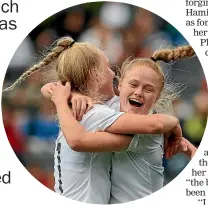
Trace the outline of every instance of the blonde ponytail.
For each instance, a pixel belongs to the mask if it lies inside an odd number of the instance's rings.
[[[41,61],[33,66],[28,70],[21,75],[11,86],[3,90],[3,92],[11,91],[12,90],[17,86],[23,82],[21,81],[25,81],[24,80],[35,72],[48,65],[58,58],[61,53],[65,50],[69,48],[73,45],[75,41],[69,37],[65,37],[58,40],[56,47],[54,47],[50,53]]]

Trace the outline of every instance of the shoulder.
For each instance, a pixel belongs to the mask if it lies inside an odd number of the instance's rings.
[[[83,120],[85,120],[90,117],[94,116],[95,117],[99,117],[99,118],[103,116],[105,116],[109,114],[119,113],[114,109],[113,109],[107,105],[103,105],[95,104],[97,105],[93,105],[95,106],[83,116]]]
[[[113,109],[112,109],[106,105],[94,105],[94,107],[88,112],[84,115],[82,120],[80,123],[89,131],[97,131],[98,129],[101,130],[105,130],[105,128],[114,122],[117,118],[123,114],[122,112],[119,112]]]
[[[108,103],[108,105],[110,108],[115,110],[118,111],[120,110],[120,97],[116,96],[114,96]]]

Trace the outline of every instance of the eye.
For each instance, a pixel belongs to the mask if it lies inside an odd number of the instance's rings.
[[[129,83],[130,87],[134,88],[137,87],[137,84],[133,83]]]
[[[154,92],[154,89],[149,87],[144,89],[148,92]]]

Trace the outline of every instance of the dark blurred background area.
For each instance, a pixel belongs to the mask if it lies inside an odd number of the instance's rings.
[[[166,21],[144,9],[123,3],[99,2],[87,3],[66,9],[48,18],[33,30],[29,34],[20,45],[16,51],[11,61],[6,74],[4,84],[5,87],[11,84],[25,71],[41,57],[54,40],[60,37],[66,36],[71,36],[74,40],[91,42],[105,51],[113,68],[115,66],[121,66],[122,62],[129,56],[146,57],[150,57],[155,50],[165,48],[172,48],[181,45],[188,44],[184,37],[172,26]],[[32,175],[44,185],[53,190],[53,163],[54,143],[59,131],[58,125],[54,118],[52,103],[47,101],[41,96],[40,89],[43,86],[41,72],[37,72],[29,77],[19,86],[14,89],[14,91],[3,94],[2,103],[3,118],[6,134],[11,145],[18,158],[21,162]],[[173,105],[174,113],[180,120],[184,137],[191,141],[194,145],[198,147],[203,136],[207,120],[208,108],[208,96],[206,80],[200,63],[197,57],[167,65],[163,64],[162,66],[167,76],[177,82],[183,91]],[[184,155],[179,154],[168,160],[164,159],[165,173],[165,183],[169,182],[177,176],[183,169],[189,161]]]

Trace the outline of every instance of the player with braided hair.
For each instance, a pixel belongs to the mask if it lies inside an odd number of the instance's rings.
[[[128,113],[147,114],[151,108],[158,113],[159,112],[165,113],[172,104],[172,102],[178,95],[175,91],[174,87],[169,85],[165,81],[165,77],[157,61],[159,60],[167,63],[183,59],[187,57],[194,56],[194,51],[191,46],[185,46],[172,49],[162,50],[156,51],[150,59],[146,58],[142,58],[128,59],[124,62],[120,71],[119,87],[120,95],[120,110]],[[110,204],[123,203],[142,198],[158,190],[163,187],[163,171],[164,169],[162,165],[163,147],[163,135],[146,135],[138,134],[138,145],[134,151],[128,152],[114,153],[112,158],[111,189],[111,193]],[[191,158],[197,149],[189,142],[185,139],[182,140],[188,145],[188,149],[184,153]],[[178,152],[181,152],[180,148],[174,153],[170,154],[171,150],[170,141],[167,145],[167,137],[165,137],[166,143],[166,157],[170,157]],[[169,135],[170,133],[165,134]]]
[[[140,135],[135,135],[129,147],[128,151],[119,153],[115,152],[112,156],[111,190],[110,203],[123,203],[138,199],[148,195],[163,187],[163,169],[162,165],[163,145],[163,135],[146,135],[138,134]],[[155,59],[139,59],[139,58],[131,60],[129,59],[125,61],[121,69],[120,84],[119,84],[121,111],[140,114],[148,114],[149,110],[154,105],[156,109],[165,112],[172,101],[176,96],[173,92],[167,92],[164,75],[160,67],[156,62],[158,57],[153,58]],[[163,50],[156,53],[152,56],[156,56],[158,53],[163,54],[164,62],[169,62],[174,59],[177,60],[185,58],[184,50],[190,51],[188,49],[183,47],[179,49],[184,55],[177,54],[177,57],[173,55],[175,50]],[[191,158],[197,149],[184,138],[183,141],[187,143],[188,148],[185,154]],[[113,101],[111,101],[111,108],[119,110],[119,98],[114,97]],[[179,149],[174,153],[169,153],[172,151],[167,149],[166,156],[169,157],[178,152],[183,152]],[[114,128],[115,122],[110,127],[110,129]],[[82,146],[78,147],[78,151],[82,150]],[[162,60],[161,54],[157,56]],[[195,54],[192,51],[192,56]]]
[[[38,63],[34,65],[28,70],[21,75],[11,86],[3,90],[4,91],[10,91],[12,90],[28,77],[34,73],[35,72],[39,70],[53,62],[64,50],[68,48],[73,41],[71,41],[63,39],[59,42],[58,42],[56,47],[44,58]]]
[[[112,84],[114,75],[110,69],[108,60],[102,51],[90,44],[86,43],[76,43],[70,38],[59,39],[57,46],[53,49],[60,51],[48,61],[39,63],[38,70],[49,64],[55,62],[56,72],[60,82],[53,84],[47,92],[53,97],[51,99],[54,103],[58,114],[61,131],[56,142],[55,163],[55,178],[56,182],[55,187],[56,192],[75,200],[92,203],[109,203],[111,186],[110,177],[110,172],[112,155],[112,151],[119,151],[124,150],[135,151],[139,144],[139,138],[120,134],[136,134],[140,133],[147,137],[144,133],[151,134],[158,134],[166,133],[170,131],[175,135],[177,140],[181,139],[182,135],[178,119],[172,116],[162,114],[146,115],[147,113],[140,115],[121,112],[112,109],[115,105],[119,103],[114,95]],[[88,112],[84,116],[80,124],[74,119],[72,112],[68,106],[68,99],[71,94],[71,90],[78,92],[92,98],[94,103],[102,102],[103,104],[97,104]],[[147,106],[153,105],[160,93],[161,85],[157,83],[155,90],[151,96],[152,103],[143,103],[146,111],[149,112]],[[12,88],[28,76],[24,76],[17,80],[11,88]],[[101,186],[102,190],[95,192]],[[106,132],[95,132],[97,131],[108,131]],[[34,71],[34,66],[30,70]],[[112,133],[121,133],[119,134],[110,134]],[[97,153],[99,152],[107,152],[105,153]]]
[[[133,140],[129,140],[127,144],[123,147],[126,149],[131,141],[129,148],[130,152],[114,153],[112,156],[112,160],[111,193],[110,203],[128,202],[146,196],[159,189],[163,186],[162,152],[161,146],[163,146],[163,139],[162,135],[144,135],[140,134],[139,136],[135,136]],[[151,71],[147,68],[153,69],[153,77],[156,79],[153,84],[153,91],[147,91],[154,93],[154,96],[158,96],[155,101],[159,98],[161,91],[164,90],[165,82],[164,76],[160,67],[151,59],[135,59],[132,61],[125,61],[121,70],[121,81],[124,82],[125,74],[136,66],[135,69],[139,70],[139,67],[145,66],[145,70],[141,69],[142,75],[138,73],[134,73],[130,76],[140,76],[140,82],[145,72],[147,70],[146,76],[149,76]],[[122,111],[141,114],[147,114],[151,106],[147,104],[153,102],[151,98],[145,100],[146,105],[138,106],[139,102],[134,99],[130,99],[133,101],[133,110],[129,109],[128,105],[123,104]],[[91,142],[94,141],[91,135],[88,136],[88,142],[84,140],[84,135],[83,130],[79,135],[83,137],[73,148],[77,151],[89,151],[87,144],[91,144],[91,149],[93,145]],[[187,140],[183,139],[188,145],[188,149],[185,153],[191,158],[196,150],[194,146],[190,144]],[[115,97],[110,102],[110,107],[119,110],[119,99]],[[120,101],[122,107],[122,99],[125,95],[121,92],[127,90],[127,84],[120,88]],[[167,98],[168,93],[163,92],[163,96],[170,100],[169,101],[175,97],[174,92]],[[67,112],[65,109],[63,114],[61,110],[59,112],[59,116],[64,115],[63,119],[67,119]],[[64,89],[62,86],[58,85],[58,87],[54,86],[52,93],[57,89],[58,93],[60,89]],[[119,129],[115,125],[122,116],[116,121],[109,128]],[[98,152],[101,150],[98,145],[104,141],[100,141],[96,146]],[[174,153],[170,153],[168,149],[166,156],[170,157]],[[169,61],[173,60],[175,57],[173,54]],[[118,148],[113,144],[115,152]],[[124,101],[128,104],[129,100],[125,99]],[[53,100],[57,106],[57,101],[53,99]],[[151,170],[151,172],[145,172],[145,170]],[[142,174],[140,173],[147,173],[146,176]],[[182,151],[179,147],[178,152]],[[68,130],[68,134],[72,131]],[[181,57],[178,54],[178,59]],[[67,135],[67,130],[64,131]],[[158,105],[165,105],[161,103]],[[124,126],[123,132],[125,133]],[[157,94],[156,90],[159,90]],[[165,108],[164,106],[160,109]],[[166,58],[165,61],[168,61]],[[127,177],[128,172],[129,176]],[[181,51],[183,51],[182,47]],[[93,151],[95,151],[94,147]],[[156,70],[156,77],[155,75]]]

